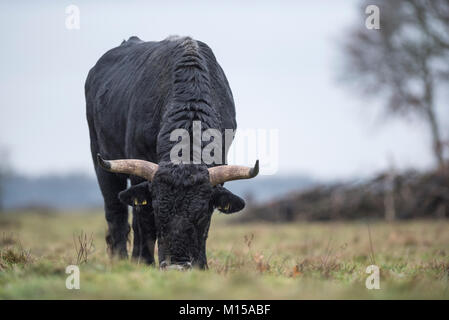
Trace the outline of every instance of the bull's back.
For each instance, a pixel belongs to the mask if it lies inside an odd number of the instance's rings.
[[[173,87],[173,72],[176,61],[176,50],[180,50],[180,44],[183,38],[169,39],[158,42],[144,42],[136,37],[131,37],[128,41],[124,41],[120,46],[112,49],[104,54],[90,71],[86,81],[85,88],[88,121],[91,135],[92,151],[101,153],[105,157],[112,159],[123,158],[139,158],[157,162],[156,141],[161,125],[162,116],[172,95]],[[212,51],[205,43],[198,42],[201,53],[206,62],[210,80],[211,94],[211,104],[215,112],[219,113],[222,121],[221,128],[236,129],[234,104],[231,91],[225,76]]]
[[[144,42],[135,37],[131,37],[128,41],[124,41],[121,45],[106,52],[89,72],[85,85],[86,105],[87,116],[92,139],[96,140],[99,152],[110,158],[125,157],[133,156],[131,140],[135,145],[139,145],[138,134],[144,141],[147,134],[141,130],[152,131],[151,125],[159,123],[160,109],[169,94],[169,86],[163,83],[170,83],[172,79],[165,79],[170,73],[171,64],[170,57],[170,46],[161,42]],[[146,148],[156,146],[148,146],[149,141],[145,140]]]

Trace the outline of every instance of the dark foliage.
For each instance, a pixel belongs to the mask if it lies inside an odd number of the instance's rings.
[[[320,186],[282,198],[265,205],[255,206],[248,209],[239,221],[262,221],[285,222],[297,220],[343,220],[369,218],[384,219],[390,220],[395,219],[428,218],[449,218],[449,176],[442,172],[434,172],[423,174],[416,172],[408,172],[400,175],[382,174],[371,180],[360,183],[345,183],[326,186]]]

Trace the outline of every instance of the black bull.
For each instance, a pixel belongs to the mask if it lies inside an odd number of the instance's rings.
[[[136,37],[131,38],[104,54],[90,71],[85,84],[86,107],[92,154],[99,185],[104,199],[105,213],[108,224],[107,244],[112,254],[127,258],[126,244],[129,232],[127,204],[133,206],[133,217],[132,224],[134,236],[132,256],[149,264],[154,264],[154,247],[157,239],[160,266],[182,268],[193,266],[207,268],[206,243],[212,212],[216,208],[224,213],[232,213],[243,209],[245,202],[222,186],[225,181],[251,178],[258,174],[258,162],[254,168],[213,164],[172,163],[169,152],[177,142],[169,140],[172,131],[181,128],[192,134],[193,121],[201,121],[201,130],[211,129],[236,129],[235,110],[232,93],[224,73],[211,50],[205,43],[188,38],[171,37],[159,42],[144,42]],[[222,164],[226,164],[226,150],[222,150]],[[126,190],[128,178],[132,186]]]

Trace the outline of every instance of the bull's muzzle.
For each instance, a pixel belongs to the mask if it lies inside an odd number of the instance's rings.
[[[160,269],[163,270],[175,270],[184,271],[188,270],[192,268],[192,264],[191,262],[179,263],[174,263],[170,264],[165,261],[162,261],[160,264]]]

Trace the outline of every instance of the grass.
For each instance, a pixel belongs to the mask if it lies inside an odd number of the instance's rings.
[[[229,217],[214,215],[207,245],[209,270],[205,271],[194,270],[186,272],[165,271],[128,261],[111,260],[108,256],[105,240],[106,223],[101,212],[71,213],[62,215],[40,214],[23,212],[0,215],[0,299],[88,299],[92,298],[133,299],[384,299],[426,298],[449,299],[449,221],[415,221],[391,223],[329,223],[255,224],[229,224]],[[66,290],[66,265],[77,264],[80,268],[80,290]],[[380,269],[380,290],[368,290],[365,286],[367,265],[376,264]]]

